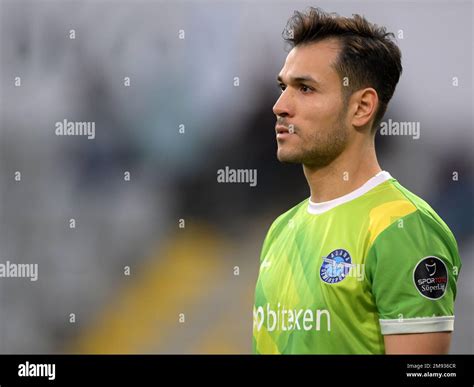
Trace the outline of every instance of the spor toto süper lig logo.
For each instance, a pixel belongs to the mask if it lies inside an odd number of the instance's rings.
[[[446,292],[448,281],[448,275],[446,265],[440,258],[433,256],[429,256],[420,260],[413,271],[413,279],[416,287],[420,294],[428,299],[435,300],[442,298]]]
[[[332,284],[337,283],[343,280],[349,273],[352,267],[351,256],[346,250],[342,249],[338,249],[333,251],[325,257],[323,257],[323,261],[320,270],[320,276],[323,281],[327,283]]]

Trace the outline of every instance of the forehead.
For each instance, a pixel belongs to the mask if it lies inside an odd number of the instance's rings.
[[[299,45],[293,48],[289,53],[280,74],[283,79],[287,78],[296,77],[302,74],[307,74],[312,76],[322,82],[336,78],[338,79],[337,73],[333,66],[337,59],[340,49],[340,43],[335,39],[326,39],[318,42]]]

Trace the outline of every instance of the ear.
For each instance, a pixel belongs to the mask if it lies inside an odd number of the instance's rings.
[[[375,89],[371,88],[367,88],[356,91],[351,97],[351,105],[354,106],[354,112],[352,118],[352,125],[356,127],[363,127],[370,123],[375,117],[376,110],[379,102],[377,93]]]

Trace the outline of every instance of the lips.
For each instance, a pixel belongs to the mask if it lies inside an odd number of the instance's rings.
[[[278,125],[274,128],[276,129],[276,133],[278,134],[285,133],[289,133],[289,129],[286,127],[282,125]]]
[[[290,132],[290,129],[287,127],[283,125],[277,125],[275,128],[276,132],[276,136],[277,140],[284,140],[292,136],[293,131]]]

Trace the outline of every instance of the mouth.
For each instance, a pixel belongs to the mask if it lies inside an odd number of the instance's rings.
[[[277,139],[283,139],[287,137],[294,132],[289,133],[291,132],[290,131],[288,127],[281,125],[276,125],[275,129],[276,131],[276,135]]]

